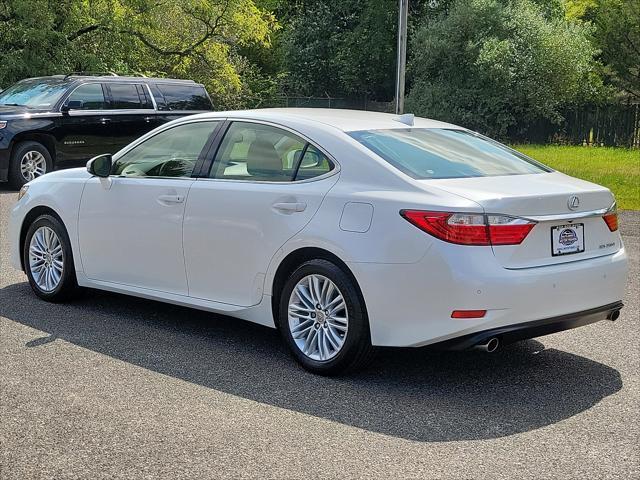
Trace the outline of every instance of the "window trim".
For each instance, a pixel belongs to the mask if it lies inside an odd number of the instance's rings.
[[[285,185],[306,183],[323,180],[331,176],[338,174],[341,170],[340,163],[336,161],[334,157],[316,143],[311,140],[305,135],[287,126],[274,122],[256,119],[237,117],[227,117],[225,120],[224,130],[210,150],[207,154],[207,158],[202,167],[198,180],[229,182],[276,185],[280,184]],[[318,176],[307,179],[299,180],[294,179],[289,181],[263,181],[246,179],[236,179],[212,178],[209,176],[216,162],[215,160],[222,143],[232,123],[235,122],[260,124],[274,127],[291,133],[301,138],[305,143],[304,152],[311,145],[327,157],[328,161],[333,167],[330,171]]]
[[[225,118],[202,118],[198,119],[192,119],[177,123],[166,123],[161,130],[149,132],[153,135],[146,134],[112,156],[112,170],[119,159],[133,150],[143,143],[155,137],[160,134],[177,127],[193,123],[209,123],[213,122],[218,123],[216,124],[200,152],[193,170],[189,177],[151,176],[129,177],[120,175],[110,174],[109,178],[115,179],[124,178],[147,179],[163,179],[186,180],[194,180],[198,178],[198,174],[207,155],[211,146],[215,141],[224,123]]]

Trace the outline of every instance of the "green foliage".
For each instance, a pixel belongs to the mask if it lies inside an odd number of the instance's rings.
[[[240,106],[250,86],[243,75],[256,76],[256,70],[251,68],[239,52],[244,48],[269,48],[270,36],[277,26],[274,16],[257,8],[252,0],[0,0],[0,84],[5,86],[24,77],[79,71],[112,71],[122,74],[141,73],[199,80],[207,86],[215,103],[221,106]]]
[[[393,95],[394,83],[397,16],[397,0],[343,0],[315,1],[309,0],[295,3],[286,8],[279,8],[290,21],[285,27],[282,40],[282,57],[284,67],[288,74],[285,90],[292,93],[305,95],[356,96],[366,96],[379,99],[387,99]]]
[[[636,0],[566,0],[567,17],[594,25],[592,40],[599,52],[599,58],[603,66],[603,72],[606,79],[617,88],[636,100],[640,100],[640,1]]]
[[[560,107],[570,103],[578,103],[585,98],[594,99],[602,89],[599,78],[595,72],[594,49],[588,40],[589,28],[584,25],[567,21],[551,9],[542,10],[538,4],[530,0],[459,0],[450,5],[448,13],[427,21],[414,33],[409,71],[412,86],[407,101],[407,109],[417,114],[458,123],[494,136],[503,137],[539,118],[560,121]]]

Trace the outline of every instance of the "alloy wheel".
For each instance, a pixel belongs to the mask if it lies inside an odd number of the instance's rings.
[[[288,325],[295,344],[304,355],[316,361],[326,361],[336,356],[344,345],[348,331],[349,318],[346,304],[343,296],[334,282],[322,275],[313,274],[304,277],[296,285],[291,294],[288,307]]]
[[[38,287],[45,292],[50,292],[56,289],[61,282],[64,266],[64,256],[62,244],[57,234],[49,226],[42,226],[35,231],[31,239],[29,247],[29,267],[34,281]]]
[[[46,173],[47,163],[43,154],[35,150],[31,150],[24,154],[20,162],[20,170],[23,177],[26,181],[30,181]]]

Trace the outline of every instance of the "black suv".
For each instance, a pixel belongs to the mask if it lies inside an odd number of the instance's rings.
[[[54,169],[75,166],[98,154],[115,152],[143,134],[162,124],[178,117],[213,110],[212,103],[204,87],[194,81],[137,77],[103,76],[72,74],[22,80],[0,93],[0,182],[9,180],[17,188],[30,180]]]

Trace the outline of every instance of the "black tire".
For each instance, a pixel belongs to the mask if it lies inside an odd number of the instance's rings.
[[[60,220],[53,216],[44,214],[38,217],[31,224],[28,229],[23,247],[24,267],[31,287],[37,296],[47,301],[55,303],[66,301],[74,297],[80,290],[77,283],[71,246],[66,229]],[[34,278],[30,261],[30,246],[33,236],[42,227],[49,227],[58,237],[62,250],[62,273],[56,287],[49,291],[40,287]]]
[[[370,332],[368,318],[364,301],[352,277],[332,262],[322,259],[315,259],[306,262],[299,266],[291,275],[286,282],[282,290],[279,301],[278,327],[281,334],[295,359],[306,369],[314,373],[322,375],[334,375],[361,368],[370,361],[374,353],[374,348],[371,344]],[[334,357],[323,361],[313,359],[302,352],[295,342],[289,324],[289,303],[293,290],[301,279],[313,274],[320,275],[330,279],[339,290],[345,302],[348,313],[348,329],[342,347]]]
[[[44,157],[46,166],[44,174],[53,171],[53,164],[51,155],[45,146],[40,143],[33,141],[24,141],[15,145],[12,151],[9,166],[9,181],[12,186],[18,189],[28,182],[28,179],[24,177],[21,171],[20,165],[23,158],[28,152],[37,152]]]

